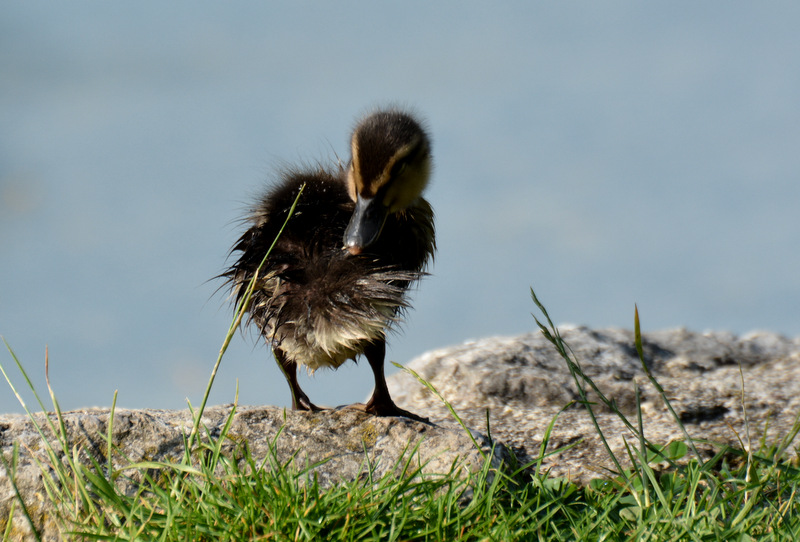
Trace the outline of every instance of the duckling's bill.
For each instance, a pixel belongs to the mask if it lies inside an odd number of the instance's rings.
[[[380,235],[388,215],[388,208],[376,197],[366,198],[359,195],[357,199],[355,209],[344,234],[344,247],[353,255],[358,255],[367,247],[376,241]]]

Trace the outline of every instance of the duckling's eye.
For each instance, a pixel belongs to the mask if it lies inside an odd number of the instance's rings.
[[[405,170],[407,166],[407,161],[399,161],[394,164],[392,168],[391,175],[392,177],[396,177],[402,174]]]

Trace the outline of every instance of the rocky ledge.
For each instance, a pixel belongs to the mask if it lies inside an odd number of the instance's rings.
[[[275,407],[237,407],[223,444],[223,453],[230,453],[239,443],[246,442],[253,458],[259,462],[271,455],[281,464],[288,464],[294,455],[293,464],[299,471],[311,466],[307,476],[314,476],[322,487],[371,475],[377,479],[392,472],[413,456],[413,465],[421,465],[423,473],[448,473],[456,460],[460,469],[478,470],[484,463],[483,454],[493,453],[488,440],[479,434],[474,435],[482,450],[478,452],[471,438],[456,423],[427,424],[404,418],[379,418],[354,409],[344,409],[316,413],[294,412]],[[124,457],[130,462],[152,461],[177,462],[184,456],[185,438],[194,427],[190,410],[131,410],[119,409],[114,412],[111,439],[120,452],[112,454],[115,469],[125,466]],[[50,511],[40,463],[46,465],[50,463],[45,446],[33,422],[24,415],[0,415],[0,447],[7,464],[11,466],[13,445],[18,444],[19,455],[13,478],[39,530],[46,540],[59,540],[58,528]],[[88,409],[63,413],[63,419],[70,448],[79,450],[82,463],[90,465],[92,456],[101,465],[107,464],[109,409]],[[206,408],[201,421],[203,439],[219,437],[230,416],[233,405]],[[0,533],[4,532],[12,505],[17,498],[7,470],[0,462]],[[13,520],[15,539],[34,538],[27,521],[17,505]],[[34,419],[40,427],[47,428],[46,415],[57,426],[58,422],[55,414],[34,414]],[[48,428],[45,433],[58,456],[63,458],[64,450]],[[488,455],[497,468],[502,464],[504,450],[496,450],[494,456]],[[121,481],[123,491],[134,491],[134,483]]]
[[[585,408],[576,404],[560,413],[566,404],[581,399],[567,365],[552,345],[539,331],[517,337],[489,338],[426,353],[408,366],[437,388],[469,426],[486,431],[486,412],[488,408],[491,437],[509,446],[523,463],[538,457],[546,427],[556,417],[548,450],[573,445],[570,449],[544,460],[544,466],[554,475],[567,477],[581,483],[607,474],[613,465]],[[731,445],[778,441],[789,433],[800,413],[800,341],[769,332],[754,332],[740,337],[722,332],[696,333],[682,328],[643,334],[644,359],[650,371],[659,382],[690,437]],[[594,330],[583,327],[563,328],[559,330],[583,371],[635,426],[637,420],[635,383],[639,389],[645,437],[660,445],[684,438],[681,429],[645,373],[635,348],[633,331],[617,329]],[[442,402],[405,372],[390,378],[390,390],[398,404],[431,417],[433,421],[448,419],[449,414]],[[617,458],[626,458],[624,439],[636,442],[618,415],[601,405],[596,394],[590,391],[588,395],[602,430]],[[714,445],[698,444],[699,451],[713,454]]]
[[[522,463],[537,458],[546,429],[556,419],[547,451],[567,446],[571,447],[544,460],[543,467],[553,475],[569,477],[580,484],[609,473],[612,465],[584,406],[580,406],[577,387],[564,360],[539,331],[518,337],[489,338],[427,353],[408,365],[439,390],[473,431],[485,452],[490,446],[485,434],[510,449]],[[698,447],[702,453],[713,454],[714,446],[705,441],[734,445],[776,441],[788,435],[800,411],[800,341],[761,331],[739,337],[725,333],[696,333],[681,329],[644,334],[645,363],[664,389],[691,438],[705,440]],[[229,432],[228,448],[246,440],[256,460],[274,452],[282,463],[296,452],[295,465],[321,464],[313,471],[323,486],[360,477],[370,467],[377,477],[389,472],[408,449],[418,444],[418,453],[428,472],[447,472],[455,457],[461,457],[464,469],[475,469],[483,463],[470,438],[454,421],[441,401],[405,372],[388,379],[392,395],[401,406],[432,419],[431,425],[400,418],[376,418],[355,410],[296,413],[273,407],[238,407]],[[638,385],[646,437],[658,444],[684,439],[681,430],[641,367],[631,330],[597,330],[575,327],[560,330],[581,368],[624,415],[635,422]],[[112,427],[112,442],[132,461],[170,461],[183,456],[184,437],[192,428],[190,411],[117,410]],[[48,513],[41,472],[34,459],[45,459],[42,442],[31,421],[22,415],[0,415],[0,449],[8,465],[15,442],[20,446],[14,480],[39,525],[51,536],[54,527]],[[109,410],[93,409],[65,413],[69,445],[78,447],[86,461],[90,455],[105,463]],[[616,455],[624,459],[625,439],[635,439],[617,415],[601,405],[593,391],[589,393],[598,422]],[[8,472],[0,463],[0,533],[16,496]],[[202,421],[210,436],[219,435],[231,411],[231,405],[207,408]],[[19,529],[28,526],[17,508],[14,524]],[[500,449],[492,458],[497,466],[505,457]],[[36,414],[35,419],[42,425],[45,414]]]

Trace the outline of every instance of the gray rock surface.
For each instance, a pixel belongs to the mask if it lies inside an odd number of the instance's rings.
[[[606,473],[613,466],[584,406],[576,405],[558,414],[570,401],[579,400],[576,386],[565,362],[547,339],[538,331],[517,337],[489,338],[427,353],[408,364],[450,401],[469,426],[486,432],[486,409],[490,410],[490,436],[511,447],[519,459],[526,462],[537,457],[547,425],[558,415],[547,450],[572,444],[573,448],[543,461],[553,475],[566,476],[583,483]],[[763,437],[769,443],[786,436],[800,412],[800,340],[762,331],[738,337],[728,333],[699,333],[678,329],[642,334],[645,359],[692,438],[729,444],[748,443],[747,427],[755,450]],[[635,349],[633,331],[616,329],[594,330],[581,327],[566,327],[559,329],[581,367],[607,398],[615,400],[620,410],[636,425],[635,381],[640,389],[645,435],[654,443],[665,444],[672,440],[683,440],[683,435],[660,396],[645,375]],[[405,372],[392,376],[388,384],[397,404],[437,421],[450,416],[442,402]],[[593,408],[617,458],[625,457],[623,437],[636,444],[632,434],[614,413],[599,404]],[[697,444],[701,453],[711,453],[713,446]],[[744,377],[744,404],[742,400],[742,373]],[[598,400],[595,393],[589,393],[589,400]],[[748,425],[745,421],[743,404],[746,408]]]
[[[422,471],[432,473],[447,473],[457,456],[463,459],[463,468],[476,469],[483,465],[483,459],[466,433],[452,422],[433,426],[403,418],[378,418],[353,409],[314,413],[288,412],[276,407],[238,407],[224,447],[231,450],[237,442],[246,440],[253,456],[258,460],[267,456],[274,442],[278,460],[284,463],[296,452],[295,465],[300,468],[319,462],[326,462],[312,470],[322,486],[329,486],[341,480],[352,480],[366,474],[370,462],[377,478],[394,469],[405,450],[419,444],[417,459],[426,464]],[[191,432],[192,418],[189,411],[143,410],[117,410],[114,415],[112,440],[132,462],[180,460],[184,451],[183,435]],[[22,415],[0,415],[0,451],[10,464],[12,445],[18,442],[20,452],[14,480],[46,540],[59,540],[58,527],[50,510],[41,471],[33,458],[48,463],[41,438],[28,418]],[[91,409],[65,413],[64,417],[70,445],[82,450],[81,461],[88,465],[88,453],[105,465],[107,446],[104,438],[108,430],[109,410]],[[0,533],[4,532],[10,508],[16,497],[7,471],[0,464]],[[202,422],[212,436],[219,436],[232,407],[228,405],[206,409]],[[33,539],[28,524],[17,505],[14,520],[13,539]],[[490,449],[485,438],[475,435],[486,452]],[[45,414],[35,414],[35,418],[40,425],[45,426]],[[113,455],[116,468],[123,466],[119,455]],[[493,459],[498,467],[502,458],[499,454]],[[63,456],[62,448],[56,443],[56,451]],[[48,441],[54,442],[48,430]]]
[[[560,412],[569,402],[580,399],[569,370],[552,345],[538,331],[524,336],[485,339],[427,353],[409,365],[439,390],[471,427],[486,432],[486,410],[490,415],[492,438],[510,447],[522,462],[536,458],[548,424],[557,416],[548,450],[573,444],[570,449],[544,460],[543,466],[554,475],[567,476],[581,483],[608,473],[612,465],[583,406],[575,405]],[[681,329],[643,334],[646,362],[667,393],[692,438],[747,445],[747,427],[755,448],[763,437],[769,443],[788,434],[800,409],[800,341],[761,331],[740,337],[725,333],[696,333]],[[328,460],[314,471],[324,486],[362,475],[369,456],[378,477],[392,469],[406,447],[420,442],[419,457],[428,463],[427,472],[447,472],[455,455],[465,459],[465,468],[475,468],[483,463],[469,438],[454,422],[443,404],[408,374],[400,373],[388,379],[392,394],[399,405],[441,424],[437,427],[399,418],[376,418],[352,409],[317,413],[295,413],[272,407],[238,407],[227,446],[246,439],[256,459],[264,457],[279,430],[276,448],[279,460],[285,461],[298,450],[298,466]],[[640,387],[645,435],[654,442],[663,444],[684,438],[656,390],[647,379],[636,354],[632,331],[561,327],[561,331],[586,375],[635,423],[636,402],[634,382]],[[113,440],[132,461],[179,459],[183,453],[183,435],[190,430],[192,421],[189,411],[117,410],[113,426]],[[43,487],[42,474],[32,457],[45,458],[41,440],[26,416],[0,414],[0,450],[9,462],[13,443],[20,443],[20,458],[15,479],[30,509],[51,540],[58,539]],[[105,462],[108,409],[94,409],[68,413],[65,418],[70,444]],[[600,425],[618,457],[625,457],[623,436],[632,442],[632,434],[613,412],[599,405],[595,407]],[[4,531],[9,508],[15,498],[7,471],[0,465],[0,532]],[[202,422],[212,435],[218,435],[232,406],[208,408]],[[27,524],[17,510],[14,523],[16,538],[24,538]],[[698,444],[701,453],[712,453],[712,445]],[[749,421],[745,424],[742,396]],[[41,424],[45,414],[35,415]],[[485,450],[489,442],[481,438]]]

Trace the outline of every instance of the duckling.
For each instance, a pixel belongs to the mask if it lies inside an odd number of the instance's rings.
[[[409,306],[405,293],[409,286],[422,277],[435,252],[434,214],[431,205],[422,197],[431,173],[431,142],[421,122],[411,114],[395,108],[375,111],[357,123],[350,139],[351,159],[347,165],[283,170],[278,183],[259,198],[247,219],[251,225],[230,251],[239,255],[235,263],[223,274],[237,304],[244,295],[250,281],[284,223],[301,187],[303,191],[292,215],[261,270],[249,306],[248,322],[255,325],[272,350],[290,388],[293,410],[321,411],[298,386],[297,369],[300,364],[312,372],[321,367],[339,368],[345,361],[365,356],[374,374],[375,390],[366,404],[352,405],[379,416],[401,416],[427,421],[397,406],[390,397],[384,374],[386,335]]]

